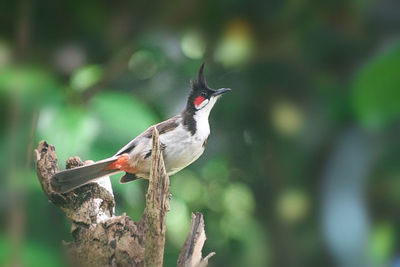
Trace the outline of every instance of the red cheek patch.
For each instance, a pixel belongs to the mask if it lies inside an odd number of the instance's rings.
[[[200,96],[199,96],[194,100],[194,104],[196,107],[200,105],[205,99],[204,97]]]

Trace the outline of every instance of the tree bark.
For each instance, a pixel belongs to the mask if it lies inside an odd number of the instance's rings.
[[[87,184],[72,191],[64,194],[58,194],[51,189],[50,182],[50,178],[58,171],[57,158],[54,147],[42,140],[35,151],[36,157],[36,165],[38,177],[43,189],[50,201],[64,211],[67,217],[71,222],[71,233],[73,238],[73,242],[64,242],[69,262],[81,266],[144,266],[144,248],[145,250],[144,219],[136,223],[124,214],[120,216],[114,216],[115,202],[110,182],[109,177],[104,177],[95,182]],[[68,158],[67,164],[67,168],[73,168],[84,164],[78,157]]]
[[[208,259],[215,255],[215,252],[212,252],[202,259],[202,249],[206,239],[206,236],[204,228],[204,222],[203,215],[197,211],[195,214],[192,213],[191,225],[190,230],[182,249],[179,256],[177,267],[206,267],[208,264]]]
[[[159,141],[159,135],[157,130],[154,126],[153,131],[152,166],[151,164],[149,187],[146,196],[146,207],[144,212],[144,216],[146,221],[146,234],[145,257],[145,266],[163,266],[163,260],[166,228],[166,215],[169,209],[170,181],[165,169]]]
[[[52,190],[50,183],[51,177],[58,171],[57,158],[54,146],[48,144],[44,141],[40,141],[35,152],[35,161],[38,178],[43,190],[50,201],[64,211],[71,224],[72,242],[64,242],[68,259],[72,265],[82,266],[162,266],[165,242],[166,224],[166,215],[169,209],[170,185],[168,176],[166,172],[160,147],[158,130],[153,127],[153,144],[152,161],[148,191],[146,195],[146,206],[145,211],[140,221],[135,222],[124,213],[120,216],[115,216],[115,201],[109,177],[103,177],[67,193],[60,194]],[[194,267],[199,266],[207,266],[208,259],[215,253],[211,253],[205,258],[201,259],[201,250],[205,240],[204,223],[202,213],[196,213],[192,218],[191,229],[179,257],[178,266]],[[72,168],[90,163],[90,161],[82,162],[78,156],[67,159],[67,168]]]

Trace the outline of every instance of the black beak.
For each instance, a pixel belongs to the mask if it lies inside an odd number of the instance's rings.
[[[220,89],[218,89],[214,94],[213,92],[212,96],[217,96],[230,91],[232,90],[229,88],[222,88]]]

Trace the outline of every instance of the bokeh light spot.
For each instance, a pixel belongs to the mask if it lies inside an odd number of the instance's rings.
[[[229,24],[223,38],[221,40],[217,46],[214,54],[214,58],[217,62],[221,62],[225,67],[239,65],[249,60],[251,55],[253,51],[253,38],[251,32],[250,27],[245,21],[241,20],[235,20]]]
[[[141,79],[148,79],[154,76],[158,70],[159,68],[159,63],[155,55],[151,51],[147,50],[139,50],[133,54],[129,60],[128,66],[130,71],[131,71],[136,78]]]
[[[253,194],[249,188],[245,184],[241,183],[231,183],[228,188],[225,189],[224,200],[224,204],[227,211],[235,217],[245,216],[249,213],[253,211],[255,206],[255,202]]]
[[[103,70],[101,66],[97,65],[88,65],[80,68],[75,71],[71,78],[71,87],[79,91],[83,91],[87,89],[95,84],[102,78],[103,74]]]
[[[308,213],[310,206],[309,200],[306,194],[302,191],[292,189],[285,192],[278,198],[277,205],[277,210],[281,219],[289,223],[294,223],[299,221],[303,219]]]
[[[85,51],[83,47],[77,44],[66,44],[58,48],[55,52],[53,61],[55,66],[57,70],[64,74],[70,74],[78,68],[84,65],[87,60],[87,56]]]
[[[203,36],[198,32],[193,30],[185,33],[182,38],[181,43],[181,47],[183,52],[188,58],[195,59],[199,59],[203,58],[206,49],[206,45]]]
[[[289,102],[278,102],[272,109],[271,118],[273,125],[280,134],[287,136],[292,136],[298,134],[302,127],[304,122],[303,117],[302,111],[295,105]]]
[[[12,56],[12,52],[10,46],[5,42],[1,40],[0,41],[0,68],[6,66],[11,63]]]

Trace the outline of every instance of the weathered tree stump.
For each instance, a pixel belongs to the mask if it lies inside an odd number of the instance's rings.
[[[35,155],[37,175],[43,190],[50,201],[64,211],[67,217],[71,222],[71,233],[74,241],[64,243],[69,261],[79,266],[162,266],[165,242],[166,224],[166,215],[169,209],[169,197],[170,187],[169,178],[166,173],[159,141],[159,135],[157,129],[153,127],[153,143],[152,164],[148,190],[146,197],[146,206],[144,214],[139,221],[135,222],[124,213],[120,216],[115,216],[115,201],[109,177],[104,177],[75,189],[69,193],[60,194],[52,190],[49,179],[58,171],[57,158],[54,146],[48,144],[44,141],[39,142]],[[207,266],[208,259],[215,253],[211,253],[203,259],[201,255],[201,251],[205,240],[204,223],[202,213],[196,213],[192,218],[191,229],[180,254],[178,262],[178,266],[190,267],[195,266]],[[72,168],[90,163],[81,161],[79,157],[68,158],[67,168]]]

